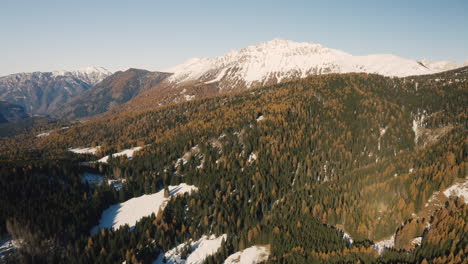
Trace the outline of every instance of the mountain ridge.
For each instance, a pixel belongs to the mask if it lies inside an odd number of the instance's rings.
[[[301,78],[314,74],[362,72],[373,73],[389,76],[403,77],[411,75],[418,75],[435,73],[439,71],[451,69],[461,65],[451,62],[431,62],[423,60],[427,65],[421,65],[417,61],[404,58],[391,54],[374,54],[362,56],[356,56],[340,50],[328,48],[312,42],[297,42],[280,39],[273,40],[231,51],[223,55],[212,58],[193,58],[166,70],[175,74],[168,79],[172,82],[181,83],[192,81],[205,82],[223,82],[223,79],[229,79],[233,81],[244,82],[247,88],[254,86],[256,81],[262,85],[275,78],[280,82],[284,79]],[[223,89],[230,89],[221,84]]]
[[[357,72],[374,73],[386,76],[407,76],[431,74],[460,65],[453,63],[442,63],[423,61],[430,66],[434,65],[438,66],[432,69],[418,61],[403,58],[389,54],[381,54],[362,56],[354,56],[346,52],[325,47],[319,44],[306,42],[297,42],[279,39],[275,39],[271,41],[264,42],[228,52],[224,55],[212,58],[192,58],[183,63],[167,69],[172,75],[157,86],[137,96],[122,106],[122,111],[149,108],[157,106],[166,105],[229,92],[235,92],[307,77],[313,75]]]
[[[156,86],[171,74],[163,72],[152,72],[140,69],[131,68],[125,71],[119,71],[109,76],[94,86],[93,88],[83,92],[72,99],[66,105],[51,113],[55,116],[68,119],[83,118],[92,116],[112,110],[117,106],[127,102],[144,91]]]
[[[80,70],[70,71],[36,72],[11,74],[6,76],[0,77],[0,100],[23,106],[28,113],[34,115],[47,115],[51,112],[70,100],[70,99],[84,91],[89,89],[109,75],[111,72],[101,67],[89,67]]]

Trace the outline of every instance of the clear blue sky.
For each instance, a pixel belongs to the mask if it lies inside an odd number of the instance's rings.
[[[211,57],[221,55],[230,50],[276,38],[280,38],[298,41],[310,41],[358,55],[381,53],[389,53],[413,59],[453,60],[461,62],[468,59],[468,0],[416,0],[394,1],[387,0],[349,1],[292,1],[261,0],[205,1],[201,0],[181,1],[174,0],[156,1],[135,1],[76,0],[72,1],[30,0],[2,0],[0,6],[0,75],[23,71],[41,71],[78,68],[90,65],[98,65],[113,69],[129,66],[158,71],[182,62],[191,57]]]

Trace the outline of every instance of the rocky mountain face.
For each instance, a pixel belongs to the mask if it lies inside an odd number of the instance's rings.
[[[117,72],[96,85],[93,89],[89,89],[74,98],[65,106],[53,112],[53,116],[69,119],[81,118],[91,116],[112,110],[113,108],[130,100],[142,92],[152,88],[158,85],[162,81],[172,74],[168,73],[160,72],[152,72],[144,70],[134,69]]]
[[[0,124],[3,123],[18,121],[22,120],[29,117],[24,110],[24,108],[18,105],[17,105],[2,101],[0,101]]]
[[[70,99],[84,91],[86,91],[112,73],[103,68],[97,67],[90,67],[84,69],[73,71],[40,72],[26,73],[19,73],[6,76],[0,78],[0,100],[23,106],[26,112],[33,115],[47,115],[67,103]]]

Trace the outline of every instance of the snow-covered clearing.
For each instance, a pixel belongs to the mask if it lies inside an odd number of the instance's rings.
[[[380,255],[384,250],[386,248],[392,248],[394,247],[394,243],[395,241],[394,236],[391,236],[390,238],[383,240],[380,241],[374,244],[374,248]]]
[[[132,228],[134,227],[137,221],[144,217],[149,216],[153,213],[157,213],[159,209],[163,210],[172,196],[181,195],[188,193],[196,192],[199,189],[195,186],[182,183],[176,186],[169,186],[170,196],[168,197],[164,197],[164,189],[156,193],[148,195],[143,195],[139,197],[133,198],[125,202],[113,205],[103,211],[99,224],[91,229],[91,233],[95,233],[100,228],[112,228],[117,229],[122,226],[128,224]]]
[[[267,260],[269,256],[270,252],[269,246],[253,246],[248,248],[241,251],[235,253],[231,255],[225,260],[224,264],[233,264],[237,263],[244,264],[255,264],[263,262]]]
[[[463,197],[466,204],[467,202],[468,204],[468,177],[462,182],[456,183],[450,187],[448,188],[443,192],[445,196],[450,197],[450,196],[454,196]]]
[[[100,146],[95,146],[97,147],[78,148],[69,148],[68,150],[75,153],[80,154],[92,154],[94,155],[99,150]]]
[[[126,155],[128,158],[132,158],[134,154],[134,153],[142,149],[144,147],[133,147],[135,148],[127,149],[126,149],[120,152],[109,155],[106,156],[98,160],[98,162],[104,163],[108,163],[107,162],[110,156],[114,157]]]
[[[212,235],[209,237],[205,235],[196,242],[191,241],[183,243],[163,254],[159,255],[157,259],[152,264],[199,264],[203,263],[205,259],[209,256],[214,254],[218,251],[221,246],[222,241],[227,239],[227,235],[225,234],[218,237]],[[191,246],[191,252],[187,254],[186,259],[182,259],[182,253],[187,246]],[[166,261],[164,263],[164,257]]]

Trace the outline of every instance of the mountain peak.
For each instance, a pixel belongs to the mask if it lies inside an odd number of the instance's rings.
[[[112,72],[103,67],[97,66],[90,66],[86,67],[75,70],[68,71],[64,70],[58,71],[54,71],[52,72],[52,76],[56,77],[63,76],[71,76],[76,77],[90,84],[91,85],[93,85],[101,81],[108,76],[112,74]]]
[[[276,38],[275,39],[268,41],[245,47],[238,52],[241,53],[254,53],[256,52],[269,54],[268,53],[274,54],[277,53],[281,53],[287,56],[299,54],[322,53],[327,53],[333,51],[319,44],[314,43],[310,42],[299,42],[288,40]]]
[[[86,67],[81,68],[74,70],[64,70],[52,71],[53,75],[56,76],[61,76],[69,74],[104,74],[108,75],[112,74],[112,72],[103,67],[99,66],[88,66]]]
[[[211,58],[194,58],[167,70],[175,74],[168,78],[172,83],[183,83],[190,82],[210,84],[208,83],[218,83],[219,90],[231,90],[281,82],[281,81],[301,78],[311,75],[334,73],[362,72],[401,77],[413,75],[431,74],[452,68],[456,68],[456,64],[449,62],[422,63],[390,54],[378,54],[363,56],[355,56],[339,50],[328,48],[316,43],[308,42],[298,42],[277,38],[272,40],[248,46],[238,50],[231,51],[222,56]]]

